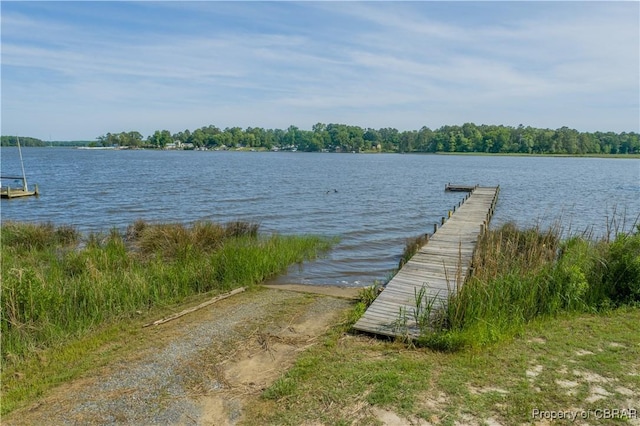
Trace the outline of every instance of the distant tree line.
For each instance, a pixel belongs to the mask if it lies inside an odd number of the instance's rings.
[[[39,139],[28,137],[20,137],[19,140],[21,146],[45,146],[45,143]],[[17,146],[17,136],[1,136],[0,143],[1,146]]]
[[[308,151],[353,152],[398,152],[402,153],[419,152],[429,153],[448,152],[551,154],[581,155],[586,154],[640,154],[640,139],[638,133],[582,132],[565,127],[554,130],[520,126],[516,127],[497,125],[476,125],[472,123],[450,126],[443,126],[435,130],[424,127],[418,130],[402,131],[392,128],[377,129],[341,124],[329,124],[317,123],[309,130],[303,130],[293,125],[286,129],[276,129],[228,127],[224,129],[211,125],[191,131],[187,130],[172,134],[169,130],[157,130],[145,139],[139,131],[108,133],[97,138],[91,145],[162,149],[174,144],[189,148],[232,148],[236,147]],[[43,142],[37,139],[20,137],[22,145],[45,146]],[[15,137],[2,136],[2,146],[15,144]]]
[[[444,152],[510,153],[579,155],[584,154],[627,154],[640,153],[640,139],[638,133],[582,132],[566,127],[554,130],[520,126],[514,127],[499,125],[476,125],[472,123],[441,127],[435,131],[423,126],[420,130],[400,131],[394,128],[383,128],[377,129],[341,124],[329,124],[317,123],[309,130],[303,130],[293,125],[285,130],[250,127],[244,129],[237,127],[221,129],[212,124],[192,131],[186,130],[173,134],[167,130],[157,130],[145,140],[139,132],[108,133],[97,140],[105,146],[116,145],[134,147],[144,147],[163,148],[170,144],[178,142],[193,148],[211,148],[229,147],[294,149],[302,151],[358,152],[374,151],[387,152],[423,152],[427,153]]]
[[[51,146],[85,146],[91,142],[89,141],[51,141],[45,142],[39,139],[30,137],[24,137],[20,136],[19,139],[21,146],[40,147]],[[1,146],[17,146],[17,136],[1,136]]]

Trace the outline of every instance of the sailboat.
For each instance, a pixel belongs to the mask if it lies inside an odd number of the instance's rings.
[[[26,177],[23,161],[19,139],[17,136],[16,139],[19,154],[22,172],[22,177],[10,176],[0,176],[0,180],[15,180],[22,181],[22,187],[13,188],[9,186],[0,186],[0,198],[15,198],[29,196],[38,196],[39,192],[37,184],[35,185],[33,190],[29,189]]]

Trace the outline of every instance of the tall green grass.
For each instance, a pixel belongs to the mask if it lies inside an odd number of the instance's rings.
[[[332,240],[311,236],[259,236],[257,224],[234,222],[223,225],[207,222],[199,222],[189,226],[178,224],[149,224],[138,220],[123,234],[115,230],[105,234],[89,234],[84,238],[72,228],[6,222],[2,223],[2,278],[1,301],[2,365],[15,363],[41,349],[65,342],[106,322],[141,314],[154,307],[177,303],[194,294],[225,291],[242,286],[251,286],[285,270],[291,264],[313,258],[330,248]]]
[[[482,346],[518,334],[526,324],[539,317],[552,316],[570,312],[593,312],[626,304],[640,304],[640,227],[633,233],[619,233],[613,240],[605,239],[595,240],[581,235],[562,240],[560,228],[519,230],[513,224],[507,224],[498,229],[487,233],[479,241],[473,261],[473,274],[459,290],[449,298],[446,309],[433,315],[428,325],[422,328],[421,343],[437,349],[452,350],[467,346]]]

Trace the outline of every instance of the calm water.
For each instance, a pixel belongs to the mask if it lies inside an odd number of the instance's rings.
[[[325,258],[291,270],[275,281],[317,284],[366,285],[386,278],[397,264],[407,238],[431,231],[436,223],[464,194],[443,192],[445,183],[500,185],[501,191],[493,226],[510,220],[525,226],[550,223],[561,218],[566,227],[578,232],[591,227],[598,234],[605,233],[607,216],[614,210],[625,211],[628,229],[640,211],[640,159],[620,159],[412,155],[385,154],[375,155],[335,154],[166,151],[95,151],[58,148],[23,148],[24,163],[30,183],[38,183],[42,195],[38,198],[1,200],[1,220],[42,221],[76,225],[81,231],[106,231],[113,227],[123,229],[137,219],[168,222],[189,222],[203,219],[222,222],[238,219],[259,222],[262,231],[289,234],[309,233],[340,237],[341,241]],[[20,174],[17,149],[1,148],[2,175]]]

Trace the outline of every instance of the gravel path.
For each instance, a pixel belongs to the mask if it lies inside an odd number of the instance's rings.
[[[316,335],[323,332],[338,312],[347,308],[350,303],[342,299],[269,289],[263,291],[243,293],[224,300],[202,310],[166,324],[154,327],[163,336],[161,344],[146,349],[142,352],[114,362],[92,375],[61,386],[44,399],[3,419],[2,425],[38,424],[43,425],[168,425],[213,424],[234,424],[241,418],[243,398],[259,395],[266,382],[251,388],[260,378],[260,370],[275,370],[273,377],[263,378],[270,382],[292,365],[299,346],[305,346]],[[229,371],[244,358],[269,350],[269,336],[282,336],[287,333],[287,344],[293,350],[279,350],[279,355],[291,353],[291,357],[264,357],[264,363],[275,362],[270,366],[256,366],[255,380],[244,383],[234,383]],[[216,408],[205,402],[217,397]],[[234,389],[243,386],[242,398]]]

